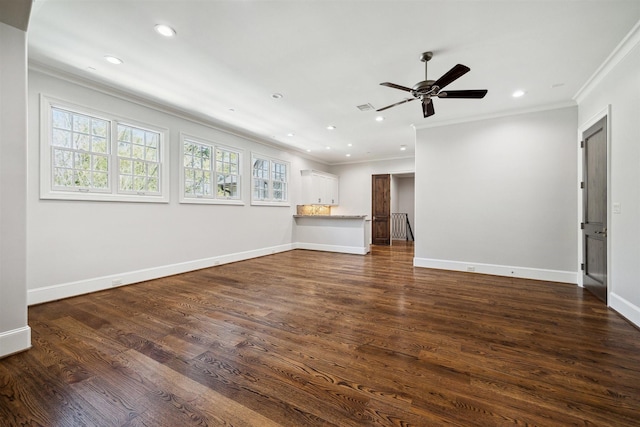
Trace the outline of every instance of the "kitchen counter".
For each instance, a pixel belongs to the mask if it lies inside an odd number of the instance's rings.
[[[294,215],[294,242],[296,242],[296,248],[303,249],[366,255],[370,250],[370,220],[366,219],[368,215]]]
[[[346,219],[365,218],[368,216],[366,215],[294,215],[294,218],[316,218],[337,219]]]

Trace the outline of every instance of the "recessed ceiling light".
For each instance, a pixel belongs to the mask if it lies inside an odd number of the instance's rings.
[[[336,126],[332,125],[327,126],[327,129],[330,130],[335,130],[336,128]]]
[[[344,156],[348,157],[351,157],[351,154],[347,154]]]
[[[329,150],[332,148],[330,146],[326,146],[326,149]]]
[[[288,137],[292,137],[296,134],[292,133],[288,133],[287,135]]]
[[[309,152],[313,151],[310,149],[305,150],[308,152]]]
[[[378,116],[374,119],[379,122],[380,122],[386,119],[382,116]]]
[[[105,55],[104,58],[106,61],[112,64],[118,65],[123,63],[124,62],[120,59],[114,56],[109,55]]]
[[[352,143],[348,143],[347,145],[348,147],[352,147],[354,145]]]
[[[525,91],[521,90],[517,90],[513,92],[512,97],[517,98],[521,97],[525,95]]]
[[[406,145],[401,145],[400,148],[401,151],[405,151],[407,149]]]
[[[156,32],[163,36],[168,37],[172,37],[176,35],[176,31],[172,28],[166,25],[162,24],[157,24],[154,28]]]
[[[283,95],[280,93],[274,93],[270,96],[275,99],[279,99],[283,98]]]

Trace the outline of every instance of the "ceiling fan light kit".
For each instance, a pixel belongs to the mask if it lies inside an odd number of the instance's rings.
[[[387,106],[377,110],[379,112],[418,99],[422,101],[423,117],[429,117],[435,113],[432,97],[458,99],[478,99],[482,98],[487,94],[487,90],[458,90],[442,91],[445,87],[465,74],[470,71],[470,68],[461,64],[456,65],[437,80],[432,80],[428,79],[427,68],[427,62],[433,58],[433,52],[425,52],[421,54],[420,60],[425,63],[425,80],[417,83],[412,88],[388,82],[380,83],[381,85],[408,92],[414,97],[412,98],[407,98],[401,101]]]

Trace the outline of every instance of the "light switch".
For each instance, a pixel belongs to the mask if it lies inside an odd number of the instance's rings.
[[[621,214],[621,204],[616,202],[617,203],[613,203],[613,213],[616,214]]]

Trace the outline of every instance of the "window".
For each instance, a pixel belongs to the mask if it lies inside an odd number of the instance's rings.
[[[41,136],[41,199],[100,200],[154,202],[169,202],[168,172],[165,166],[168,162],[164,152],[165,130],[145,125],[134,125],[108,114],[48,98],[43,96],[41,104]]]
[[[160,133],[128,125],[117,124],[118,144],[118,191],[122,193],[135,194],[159,194],[160,190],[159,176],[161,165],[159,153],[160,149]]]
[[[109,132],[110,122],[103,119],[59,108],[51,107],[51,153],[53,173],[53,183],[52,187],[56,190],[69,190],[103,192],[109,192],[110,188],[108,175],[110,168]]]
[[[289,163],[257,154],[253,154],[252,159],[252,204],[257,205],[289,206],[288,199],[288,181]]]
[[[211,160],[212,147],[208,145],[200,144],[194,141],[184,140],[184,197],[213,197],[212,182],[212,178],[213,164]]]
[[[233,204],[243,204],[241,197],[241,150],[215,145],[211,142],[183,134],[181,138],[181,155],[182,159],[181,198],[181,203],[210,203]]]
[[[238,188],[240,164],[239,163],[239,154],[235,152],[217,148],[216,151],[216,167],[217,197],[222,198],[236,199],[239,198],[239,186]]]

